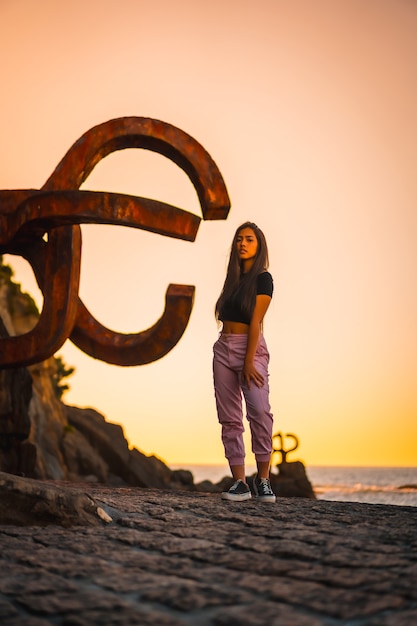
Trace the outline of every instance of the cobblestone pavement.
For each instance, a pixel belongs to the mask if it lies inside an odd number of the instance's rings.
[[[114,520],[100,527],[81,527],[66,529],[57,526],[37,527],[0,526],[0,623],[4,626],[152,625],[163,626],[306,626],[329,625],[411,626],[417,623],[417,508],[279,498],[276,504],[254,502],[234,503],[221,501],[219,495],[183,492],[165,492],[135,488],[84,487],[78,487],[87,491]]]

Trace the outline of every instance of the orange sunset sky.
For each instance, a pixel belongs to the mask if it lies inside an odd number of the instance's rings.
[[[58,353],[76,369],[66,403],[97,408],[110,421],[122,424],[130,444],[171,464],[223,463],[223,455],[212,387],[212,345],[219,333],[212,311],[223,282],[231,239],[237,226],[248,219],[257,222],[267,237],[276,291],[265,321],[265,335],[271,354],[270,381],[275,430],[298,435],[301,446],[293,456],[313,465],[417,465],[417,2],[410,0],[171,0],[70,0],[0,0],[1,99],[0,189],[41,188],[70,146],[89,128],[113,118],[134,115],[157,118],[178,126],[203,144],[220,168],[233,204],[227,221],[202,222],[194,244],[123,227],[83,226],[81,297],[96,319],[119,332],[135,332],[150,327],[163,313],[165,289],[170,282],[196,285],[196,298],[190,322],[181,342],[163,359],[143,367],[121,368],[91,359],[68,341]],[[201,215],[197,196],[187,176],[164,156],[141,150],[124,150],[101,160],[82,188],[113,191],[159,199]],[[30,267],[19,258],[5,256],[15,269],[15,279],[42,304]]]

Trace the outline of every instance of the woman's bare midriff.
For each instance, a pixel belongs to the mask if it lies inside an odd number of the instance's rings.
[[[223,321],[222,333],[227,334],[248,334],[249,330],[249,325],[244,323],[228,321]]]

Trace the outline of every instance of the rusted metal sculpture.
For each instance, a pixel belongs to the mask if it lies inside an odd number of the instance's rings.
[[[111,152],[127,148],[144,148],[167,156],[188,175],[197,192],[204,220],[227,219],[230,203],[225,184],[218,168],[206,150],[192,137],[170,124],[149,118],[126,117],[108,121],[89,130],[72,146],[41,190],[0,191],[0,255],[6,253],[23,256],[31,265],[45,301],[38,322],[33,330],[23,335],[0,339],[0,367],[17,367],[41,361],[53,355],[69,337],[76,345],[92,357],[121,366],[141,365],[157,360],[169,352],[180,339],[189,321],[194,299],[195,286],[171,284],[167,287],[165,310],[153,327],[135,334],[122,334],[104,327],[91,314],[78,297],[81,253],[81,223],[124,225],[194,242],[201,221],[200,217],[168,204],[154,200],[115,193],[78,190],[97,163]]]
[[[281,463],[287,463],[287,455],[291,452],[295,450],[299,447],[299,441],[298,437],[294,434],[288,433],[284,435],[280,432],[273,435],[273,454],[277,453],[281,454]],[[283,440],[285,436],[285,438],[290,438],[294,440],[294,446],[286,450],[284,448],[284,444]],[[280,447],[276,447],[275,442],[276,439],[279,439]]]
[[[287,457],[289,453],[296,450],[299,445],[299,438],[294,434],[291,433],[283,434],[279,432],[273,435],[273,455],[277,454],[281,454],[281,461],[275,465],[279,473],[271,472],[270,476],[272,486],[274,491],[278,496],[289,497],[295,497],[316,498],[313,488],[308,478],[304,464],[300,461],[288,461]],[[285,449],[283,441],[287,438],[293,439],[293,447]],[[279,447],[275,442],[279,439]]]

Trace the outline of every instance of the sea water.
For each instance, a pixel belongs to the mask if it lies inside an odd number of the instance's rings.
[[[417,467],[412,468],[394,467],[319,467],[313,466],[307,469],[308,476],[319,499],[358,502],[364,502],[374,504],[391,504],[403,506],[417,506]]]
[[[359,502],[375,504],[387,504],[417,507],[417,467],[348,467],[310,466],[305,470],[318,499],[351,502]],[[195,484],[207,479],[215,483],[224,477],[230,475],[226,465],[170,465],[171,469],[187,469],[192,472]],[[251,475],[256,471],[254,466],[247,466],[247,475]],[[276,472],[275,467],[271,471]]]

